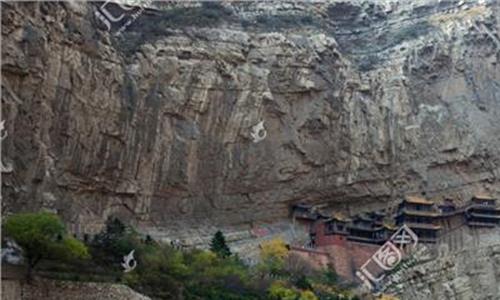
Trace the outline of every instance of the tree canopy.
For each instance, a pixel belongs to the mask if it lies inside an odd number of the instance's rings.
[[[229,257],[231,254],[231,252],[229,248],[226,243],[225,237],[221,231],[217,231],[211,241],[210,248],[210,250],[220,257],[223,258]]]
[[[41,212],[37,213],[21,213],[12,215],[8,217],[3,225],[3,231],[7,237],[11,238],[23,249],[25,258],[26,258],[28,267],[28,275],[30,275],[32,270],[41,259],[51,258],[57,260],[66,260],[78,258],[84,259],[89,257],[88,251],[85,245],[71,236],[67,235],[64,225],[58,216],[54,214],[46,212]]]

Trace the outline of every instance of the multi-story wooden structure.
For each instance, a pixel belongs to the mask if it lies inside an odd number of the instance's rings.
[[[313,227],[310,235],[311,239],[311,243],[313,246],[317,246],[340,245],[345,244],[346,238],[349,233],[347,229],[347,225],[351,220],[339,213],[334,213],[331,217],[327,218],[322,217],[322,219],[318,220]]]
[[[325,234],[332,234],[347,235],[349,234],[348,227],[347,229],[348,224],[351,220],[339,213],[334,213],[332,217],[329,219],[325,220],[324,224],[325,228]]]
[[[472,227],[494,227],[500,224],[500,209],[496,207],[496,199],[490,196],[484,195],[475,195],[471,200],[467,206],[465,210],[465,214],[468,225]]]
[[[421,197],[413,196],[407,196],[401,204],[399,205],[396,217],[396,224],[399,226],[405,224],[416,233],[419,238],[419,242],[428,243],[436,243],[438,232],[441,227],[438,225],[438,218],[440,214],[433,202],[427,200]]]
[[[361,214],[356,216],[351,223],[347,226],[349,234],[347,235],[348,240],[369,243],[377,244],[381,244],[385,242],[389,237],[391,233],[391,229],[383,224],[383,217],[384,215],[377,212],[373,212],[366,214]]]

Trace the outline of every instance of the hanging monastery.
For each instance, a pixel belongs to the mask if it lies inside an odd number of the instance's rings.
[[[500,210],[497,206],[496,199],[487,195],[479,194],[474,196],[466,204],[458,206],[449,198],[439,205],[420,196],[406,196],[397,206],[388,209],[366,212],[352,216],[348,216],[338,211],[325,212],[316,206],[302,203],[296,204],[291,207],[291,212],[294,224],[303,228],[308,232],[308,238],[303,245],[291,246],[292,251],[315,263],[319,267],[324,267],[332,263],[338,274],[344,278],[352,280],[357,269],[390,238],[399,227],[406,224],[418,237],[418,242],[436,248],[440,242],[444,241],[458,229],[462,229],[467,227],[471,230],[493,230],[500,225]]]

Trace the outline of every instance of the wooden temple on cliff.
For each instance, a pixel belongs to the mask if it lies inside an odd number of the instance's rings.
[[[422,197],[414,196],[406,196],[397,207],[396,212],[390,214],[384,210],[367,212],[348,217],[337,211],[327,215],[312,205],[304,204],[297,204],[292,207],[293,219],[309,226],[311,247],[341,244],[348,241],[371,244],[384,244],[400,226],[406,225],[415,232],[422,243],[436,243],[440,235],[442,224],[449,224],[453,218],[465,219],[465,224],[473,228],[490,228],[500,225],[500,210],[496,205],[496,198],[484,195],[475,195],[465,206],[457,207],[451,199],[446,199],[440,206]]]
[[[472,227],[494,227],[500,224],[500,209],[496,207],[496,199],[485,195],[477,195],[472,198],[470,202],[467,206],[465,210],[465,214],[468,225]]]
[[[437,240],[437,234],[440,227],[438,224],[438,219],[440,215],[440,212],[434,204],[434,203],[423,198],[414,196],[407,196],[398,207],[396,218],[396,225],[398,226],[407,225],[410,229],[416,233],[419,238],[419,242],[435,243]]]
[[[382,244],[389,238],[393,231],[391,228],[384,224],[385,213],[381,211],[376,211],[374,212],[366,213],[355,216],[350,224],[347,225],[349,233],[347,237],[348,240],[362,242],[378,244]]]

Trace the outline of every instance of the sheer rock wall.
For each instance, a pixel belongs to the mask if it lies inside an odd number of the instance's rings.
[[[389,206],[405,194],[422,193],[437,201],[447,196],[462,201],[479,191],[499,196],[500,125],[499,5],[497,1],[414,1],[409,3],[357,1],[349,2],[332,1],[313,4],[280,2],[258,3],[223,3],[208,7],[180,7],[154,3],[117,37],[94,16],[99,4],[74,2],[60,3],[2,3],[2,108],[8,134],[2,146],[2,163],[13,169],[3,173],[3,212],[48,208],[61,214],[74,232],[92,234],[100,230],[108,216],[117,216],[158,237],[185,239],[185,243],[200,243],[193,237],[207,237],[221,227],[236,240],[252,238],[251,228],[288,219],[290,205],[299,201],[323,204],[349,213]],[[252,127],[262,121],[268,136],[256,144],[251,137]]]

